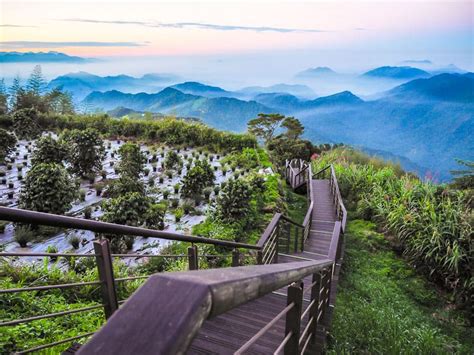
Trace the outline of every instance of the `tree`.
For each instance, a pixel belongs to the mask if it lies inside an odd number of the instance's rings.
[[[32,165],[36,165],[40,163],[53,163],[62,164],[67,157],[68,150],[61,141],[55,139],[49,135],[42,137],[36,141],[36,147],[32,155]]]
[[[306,140],[296,139],[289,139],[286,135],[282,135],[275,138],[269,143],[268,148],[271,154],[272,160],[276,165],[280,166],[284,166],[286,160],[297,159],[309,160],[313,151],[313,147],[312,143]]]
[[[209,164],[205,161],[198,161],[195,166],[190,169],[183,178],[182,183],[183,185],[181,191],[184,197],[194,197],[202,194],[204,189],[209,186],[213,185],[215,178],[213,171]]]
[[[17,100],[19,93],[24,89],[22,89],[20,77],[16,75],[13,80],[12,85],[9,89],[9,106],[11,110],[15,109],[17,106]]]
[[[74,106],[71,95],[69,93],[65,92],[58,88],[56,88],[51,91],[45,95],[43,99],[47,105],[48,112],[66,115],[67,114],[74,114],[75,112]]]
[[[299,138],[303,133],[304,131],[304,127],[299,120],[293,117],[286,117],[281,125],[281,126],[286,128],[287,129],[286,136],[290,139],[295,140]]]
[[[102,169],[102,161],[105,155],[105,148],[103,142],[99,134],[95,129],[88,128],[84,130],[75,129],[64,133],[62,139],[68,148],[68,155],[67,159],[70,164],[70,170],[77,175],[84,177],[96,173]]]
[[[4,129],[0,128],[0,163],[3,163],[6,157],[10,155],[14,150],[17,140],[14,134],[10,133]]]
[[[163,221],[160,216],[164,217],[164,213],[161,207],[152,207],[154,203],[153,199],[136,192],[128,193],[115,198],[103,202],[102,208],[104,213],[101,219],[103,221],[132,226],[151,226],[159,228]],[[132,249],[134,237],[130,236],[116,235],[112,235],[106,234],[105,237],[111,241],[111,247],[113,252],[122,252]]]
[[[39,125],[39,114],[37,110],[33,108],[24,108],[18,110],[14,112],[12,116],[13,122],[13,128],[18,138],[23,139],[29,139],[27,140],[36,139],[41,133],[41,129]]]
[[[118,197],[125,194],[133,192],[145,195],[145,187],[142,181],[138,179],[125,175],[126,176],[121,176],[117,179],[113,180],[109,185],[107,191],[107,195],[110,197]]]
[[[273,139],[275,131],[279,127],[281,123],[285,118],[285,116],[280,114],[268,114],[260,113],[257,118],[252,119],[248,123],[248,131],[255,136],[263,139],[266,145]]]
[[[145,155],[140,151],[140,147],[136,144],[130,143],[125,143],[119,148],[118,152],[120,156],[120,161],[118,165],[118,171],[122,177],[128,177],[134,179],[138,179],[143,172],[146,159]]]
[[[179,168],[182,167],[183,163],[181,158],[175,151],[171,150],[167,153],[164,164],[167,169]]]
[[[27,82],[27,89],[35,95],[40,97],[43,93],[46,87],[46,81],[42,73],[42,70],[40,65],[36,65],[33,70]]]
[[[70,209],[72,203],[78,194],[79,185],[77,181],[72,178],[62,166],[56,163],[41,163],[32,167],[27,175],[20,193],[19,206],[22,208],[42,212],[57,214],[63,214]]]
[[[252,191],[249,184],[239,179],[235,180],[229,180],[216,199],[216,214],[218,219],[225,223],[232,223],[241,222],[247,219],[247,218],[252,211],[251,204]]]
[[[457,159],[456,162],[466,168],[464,169],[460,170],[456,170],[450,171],[454,178],[453,181],[453,185],[458,188],[463,189],[474,189],[474,162]]]
[[[4,79],[2,78],[0,81],[0,115],[4,115],[8,113],[8,94],[6,90]]]

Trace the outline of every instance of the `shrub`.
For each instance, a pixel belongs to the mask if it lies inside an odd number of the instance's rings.
[[[4,129],[0,128],[0,163],[3,163],[6,157],[8,156],[14,151],[17,140],[14,134],[10,133]]]
[[[92,215],[92,208],[91,206],[87,206],[84,210],[84,218],[86,219],[90,219]]]
[[[193,197],[202,194],[205,187],[212,186],[214,182],[215,178],[214,174],[210,166],[207,162],[201,161],[197,161],[195,166],[188,171],[184,177],[182,181],[183,186],[181,190],[182,194],[187,197]]]
[[[39,125],[39,115],[38,111],[34,108],[22,108],[14,112],[12,116],[13,124],[13,128],[17,137],[20,139],[34,139],[40,136],[41,132],[41,129]]]
[[[43,163],[33,166],[28,173],[24,182],[20,195],[19,204],[21,208],[42,212],[58,214],[62,214],[71,208],[71,205],[77,195],[79,185],[67,172],[62,166],[54,163]]]
[[[77,235],[73,234],[68,239],[69,242],[74,249],[78,249],[80,244],[80,239]]]
[[[32,230],[29,227],[25,226],[18,226],[18,224],[15,228],[15,240],[22,248],[26,247],[28,242],[31,242],[34,238],[34,234]]]
[[[83,130],[76,129],[71,131],[67,131],[61,136],[68,148],[68,157],[67,159],[70,164],[70,168],[72,172],[81,176],[85,176],[99,172],[102,168],[102,161],[105,155],[105,150],[103,142],[96,130],[90,128]]]
[[[52,254],[58,253],[58,251],[57,247],[53,245],[49,245],[46,250],[47,253],[54,253]],[[51,260],[53,261],[57,260],[57,256],[50,256]]]
[[[183,217],[184,213],[183,209],[179,208],[178,207],[175,211],[175,220],[176,222],[180,222],[181,218]]]
[[[122,176],[126,176],[131,178],[138,179],[143,172],[144,174],[144,165],[146,161],[146,158],[143,152],[140,151],[140,147],[136,144],[130,143],[125,143],[119,148],[118,152],[121,160],[118,164],[118,170]]]
[[[166,158],[164,164],[167,169],[173,169],[181,167],[183,164],[183,162],[181,158],[175,151],[171,150],[167,153]]]
[[[32,165],[35,165],[39,163],[45,163],[43,162],[62,164],[67,157],[67,149],[62,142],[53,138],[49,135],[42,137],[36,141],[36,147],[32,155]]]

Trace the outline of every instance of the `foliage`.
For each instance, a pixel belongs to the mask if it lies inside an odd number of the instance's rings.
[[[6,157],[8,156],[14,151],[17,140],[14,134],[10,133],[4,129],[0,129],[0,163],[3,163]]]
[[[19,139],[26,139],[30,140],[39,137],[41,130],[39,123],[39,115],[38,111],[34,108],[24,108],[15,111],[12,116],[13,128],[15,133]]]
[[[314,152],[313,144],[310,141],[298,139],[291,139],[284,135],[280,135],[272,140],[268,145],[268,149],[270,152],[272,160],[277,166],[282,167],[284,166],[286,160],[298,159],[302,159],[306,161],[310,160],[311,156]]]
[[[166,169],[170,169],[181,168],[183,164],[183,162],[181,158],[174,150],[170,150],[167,154],[164,162]]]
[[[252,211],[251,208],[251,203],[250,199],[252,194],[251,188],[249,184],[239,179],[235,180],[231,179],[221,191],[216,200],[216,215],[218,219],[225,223],[235,223],[246,219]]]
[[[304,127],[299,120],[293,117],[286,117],[280,126],[286,128],[287,132],[285,134],[288,138],[292,140],[296,140],[302,135],[304,131]]]
[[[346,233],[346,247],[334,313],[331,337],[328,354],[360,353],[381,354],[427,354],[470,353],[474,345],[474,336],[472,328],[468,328],[459,312],[445,304],[445,300],[410,267],[392,251],[383,235],[375,232],[375,224],[361,220],[348,222]]]
[[[29,322],[14,326],[5,327],[0,334],[0,347],[3,353],[12,353],[86,333],[96,331],[104,322],[103,309],[98,309],[68,315],[64,317],[57,317]],[[100,289],[95,285],[88,285],[80,287],[48,290],[38,292],[25,292],[10,294],[4,294],[0,296],[0,318],[5,321],[24,318],[92,306],[102,303]],[[0,260],[0,289],[6,289],[24,287],[31,284],[36,286],[94,281],[98,279],[97,269],[92,258],[67,258],[68,268],[64,268],[63,259],[58,257],[58,261],[51,263],[48,257],[43,259],[44,263],[21,264],[4,259]],[[117,284],[117,299],[125,299],[130,296],[143,281],[136,280]],[[118,278],[130,276],[130,270],[123,263],[114,261],[114,276]],[[60,353],[70,347],[70,342],[45,350],[49,353]],[[137,270],[139,276],[141,271]]]
[[[68,153],[67,149],[61,141],[55,139],[49,135],[42,137],[35,142],[35,149],[33,152],[31,161],[33,166],[40,163],[53,163],[62,164],[66,158]]]
[[[100,220],[108,222],[133,226],[142,226],[155,229],[162,228],[163,219],[166,210],[163,205],[156,205],[153,199],[136,192],[130,192],[103,202],[102,207],[104,213]],[[128,236],[108,235],[104,236],[111,241],[111,247],[114,251],[121,252],[130,249],[133,243],[133,237]]]
[[[247,123],[248,127],[248,131],[252,134],[264,140],[265,144],[268,144],[274,137],[275,131],[279,128],[286,116],[279,114],[272,113],[274,114],[259,113],[257,118],[252,119]]]
[[[210,165],[204,160],[200,161],[198,160],[192,168],[187,172],[182,181],[182,185],[181,192],[185,197],[194,197],[203,193],[204,188],[208,187],[213,185],[215,178],[214,173]]]
[[[241,151],[234,152],[221,159],[221,166],[233,163],[242,168],[247,169],[254,169],[258,167],[262,167],[266,168],[271,167],[271,163],[269,159],[268,155],[266,151],[260,148],[245,148]]]
[[[103,141],[100,137],[98,131],[89,127],[88,129],[82,130],[75,129],[64,133],[62,137],[69,150],[68,155],[68,160],[72,172],[83,177],[99,172],[102,168],[102,162],[105,152]]]
[[[107,197],[118,197],[127,193],[135,192],[144,195],[145,193],[145,187],[142,181],[128,176],[120,176],[119,178],[112,181],[109,183],[107,191]]]
[[[15,228],[15,241],[17,241],[21,248],[22,247],[26,247],[28,242],[32,241],[34,238],[34,232],[27,226],[17,225]]]
[[[459,170],[451,171],[451,173],[454,177],[453,182],[453,186],[462,189],[474,189],[474,162],[470,161],[457,160],[458,164],[462,165],[465,169]]]
[[[78,190],[78,182],[73,179],[61,165],[54,163],[39,163],[31,168],[27,175],[21,190],[19,202],[20,207],[26,209],[43,212],[57,214],[63,214],[71,208],[71,204],[77,196]]]
[[[444,185],[436,185],[430,182],[423,182],[409,175],[397,176],[397,172],[391,165],[376,167],[370,163],[361,165],[350,160],[354,153],[344,147],[325,154],[313,163],[313,171],[317,171],[330,163],[334,164],[341,192],[349,208],[357,211],[359,216],[373,220],[389,234],[394,236],[405,256],[422,272],[448,289],[453,291],[462,305],[473,291],[474,283],[472,265],[472,237],[473,233],[472,216],[472,208],[469,203],[468,196],[461,191],[453,190]]]
[[[140,151],[140,147],[136,144],[130,143],[125,143],[119,148],[118,152],[120,156],[120,161],[118,165],[118,170],[122,178],[123,177],[129,177],[133,179],[138,179],[144,170],[144,165],[146,161],[145,155]]]
[[[36,65],[33,70],[28,80],[27,85],[27,89],[34,94],[39,96],[40,95],[44,92],[46,85],[46,81],[42,73],[42,70],[40,65]]]

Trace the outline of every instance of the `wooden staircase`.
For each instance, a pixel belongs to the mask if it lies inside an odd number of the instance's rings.
[[[287,303],[287,288],[282,289],[242,305],[226,313],[212,319],[206,320],[189,348],[186,354],[233,354],[260,330],[280,313]],[[304,244],[304,251],[293,251],[289,254],[278,252],[278,263],[313,260],[327,260],[330,256],[330,249],[337,219],[335,202],[333,197],[330,179],[310,179],[311,186],[308,190],[309,200],[313,202],[309,235]],[[279,346],[284,339],[285,329],[285,321],[282,317],[271,329],[259,338],[245,354],[268,354],[277,352]],[[340,267],[340,263],[336,263],[330,288],[330,309],[319,326],[316,341],[310,343],[306,351],[309,354],[318,354],[323,352],[328,328],[331,322],[332,309],[334,305]],[[300,189],[307,181],[293,181],[289,175],[288,180],[295,190]],[[308,276],[303,281],[304,293],[310,286],[312,277]],[[308,306],[309,300],[304,300],[303,310]],[[303,320],[302,325],[302,330],[308,321]],[[297,174],[303,169],[299,168]]]

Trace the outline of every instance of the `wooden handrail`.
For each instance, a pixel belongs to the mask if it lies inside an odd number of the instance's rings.
[[[136,354],[180,354],[184,353],[205,320],[233,309],[244,303],[256,299],[332,266],[333,262],[327,259],[319,261],[310,261],[265,265],[239,267],[216,270],[208,270],[154,274],[134,294],[85,345],[80,348],[78,354],[115,354],[119,353]]]
[[[241,248],[258,250],[260,248],[255,245],[214,239],[187,235],[144,228],[91,220],[77,218],[20,209],[5,207],[0,207],[0,220],[32,224],[87,230],[100,233],[105,233],[114,235],[127,235],[147,237],[152,237],[170,240],[209,244],[233,248]]]

